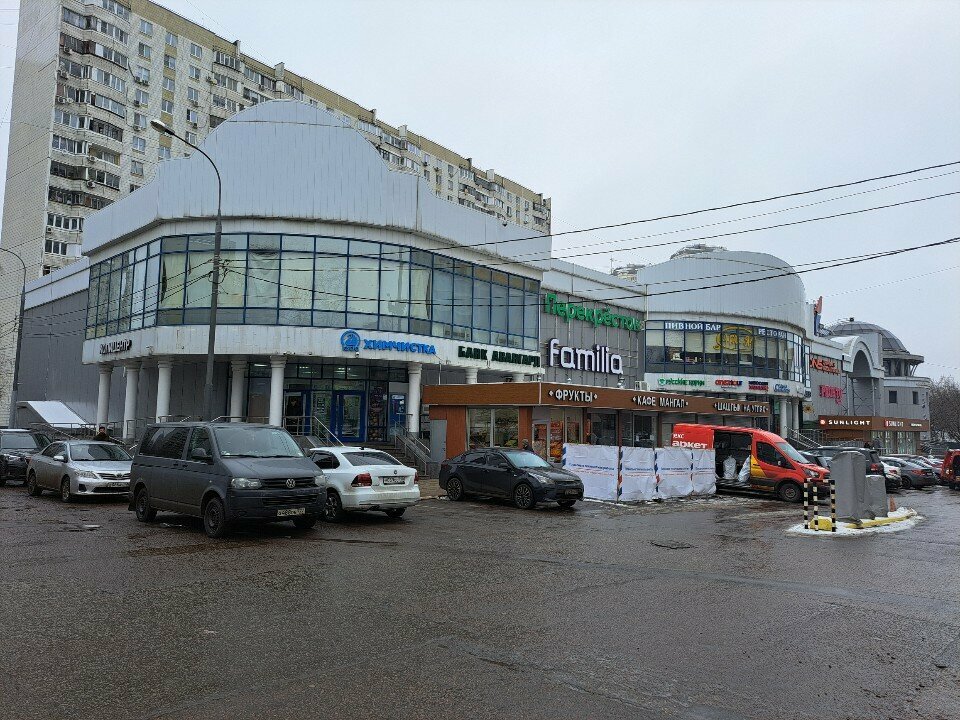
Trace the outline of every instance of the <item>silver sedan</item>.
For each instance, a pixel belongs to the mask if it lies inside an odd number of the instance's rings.
[[[32,457],[27,472],[27,489],[31,496],[40,496],[45,489],[57,492],[66,503],[78,496],[105,495],[110,496],[128,495],[129,490],[132,456],[122,447],[111,442],[88,441],[66,441],[51,443],[41,452]]]

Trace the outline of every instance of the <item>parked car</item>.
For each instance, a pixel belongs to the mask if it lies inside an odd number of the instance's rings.
[[[31,496],[40,496],[44,490],[57,491],[64,502],[70,502],[80,495],[127,495],[129,491],[132,456],[122,447],[111,442],[91,441],[58,441],[50,444],[42,451],[31,457],[27,477],[27,490]]]
[[[815,450],[811,450],[809,451],[799,451],[801,456],[810,464],[825,468],[829,468],[829,458],[817,454]]]
[[[892,478],[897,480],[899,484],[898,487],[902,488],[904,487],[901,475],[900,465],[890,462],[886,462],[885,458],[881,457],[881,462],[883,466],[884,474],[884,478]]]
[[[23,481],[27,480],[27,470],[30,458],[49,444],[52,440],[43,433],[22,429],[1,429],[0,434],[0,486],[5,485],[8,480],[18,479]]]
[[[568,471],[553,466],[533,452],[507,447],[493,447],[480,450],[472,450],[445,461],[440,465],[439,484],[451,501],[458,501],[469,495],[481,495],[511,499],[519,509],[532,509],[540,502],[557,502],[561,507],[569,508],[583,498],[584,487],[579,477]]]
[[[892,454],[891,457],[902,459],[919,465],[922,467],[928,467],[933,470],[934,474],[939,482],[941,479],[941,466],[939,462],[935,462],[924,456],[908,454]]]
[[[862,448],[847,446],[822,446],[817,448],[813,451],[830,459],[841,452],[853,451],[858,452],[864,456],[866,460],[866,470],[867,474],[881,475],[885,480],[885,487],[887,492],[893,492],[900,489],[901,485],[901,479],[884,473],[883,465],[877,450],[870,448]]]
[[[960,449],[949,449],[946,453],[941,466],[941,476],[951,490],[960,489],[960,477],[957,476],[953,468],[953,462],[954,458],[960,455]]]
[[[267,425],[240,423],[177,422],[152,425],[145,432],[131,467],[130,508],[141,522],[151,522],[159,509],[203,518],[203,528],[209,537],[217,538],[227,534],[235,523],[242,521],[277,521],[292,520],[298,529],[311,529],[323,512],[322,494],[325,488],[324,475],[303,453],[286,429]]]
[[[681,423],[674,426],[671,441],[672,446],[699,449],[713,448],[715,452],[717,488],[744,489],[776,494],[780,499],[790,502],[798,502],[802,499],[804,483],[808,481],[819,484],[822,497],[829,475],[828,469],[818,463],[812,463],[779,435],[759,429],[728,426],[719,426]],[[748,459],[751,459],[749,480],[745,483],[740,481],[739,471]]]
[[[919,488],[933,486],[937,484],[937,479],[932,469],[925,465],[907,460],[897,457],[883,457],[881,461],[898,466],[900,470],[901,482],[902,489]]]
[[[326,491],[324,519],[338,523],[349,511],[382,511],[392,518],[400,518],[408,507],[416,505],[420,500],[419,478],[416,469],[408,467],[386,452],[370,448],[337,446],[333,447],[318,447],[310,450],[310,458],[323,472],[326,479]]]

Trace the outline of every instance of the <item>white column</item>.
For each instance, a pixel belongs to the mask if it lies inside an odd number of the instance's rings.
[[[270,360],[271,370],[270,398],[269,403],[269,424],[277,426],[282,426],[283,422],[283,398],[284,376],[286,361],[285,356],[271,356]]]
[[[412,434],[419,433],[420,426],[422,367],[420,363],[413,362],[408,364],[407,430]]]
[[[156,421],[160,422],[165,419],[170,415],[170,398],[172,367],[173,364],[170,358],[162,357],[158,359],[158,371],[156,405]]]
[[[242,420],[245,374],[247,366],[247,359],[243,356],[236,356],[231,359],[231,388],[230,405],[228,413],[231,417],[231,422],[238,422]]]
[[[513,372],[512,375],[513,382],[518,383],[525,382],[526,377],[525,373],[519,372]]]
[[[99,364],[99,379],[98,398],[96,418],[97,425],[105,425],[108,421],[111,379],[113,370],[113,366],[109,364]]]
[[[465,380],[466,384],[476,384],[478,375],[478,369],[474,367],[465,368]]]
[[[135,425],[137,409],[138,379],[139,381],[140,361],[135,361],[126,364],[126,386],[124,402],[124,420],[122,437],[126,438],[130,438],[134,436],[136,430]]]
[[[786,438],[788,436],[791,425],[791,418],[792,412],[791,401],[787,398],[780,398],[780,432],[782,436]]]

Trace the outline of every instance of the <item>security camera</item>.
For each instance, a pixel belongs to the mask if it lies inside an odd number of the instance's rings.
[[[506,220],[503,220],[501,224],[502,224],[503,227],[507,227],[508,223]]]
[[[358,358],[360,357],[360,352],[358,351],[355,352],[355,357]]]

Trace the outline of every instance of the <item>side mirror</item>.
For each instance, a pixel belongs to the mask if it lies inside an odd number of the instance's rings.
[[[52,459],[56,461],[61,463],[66,462],[66,458],[64,454],[56,454],[58,455],[54,455]]]
[[[210,456],[206,449],[201,447],[197,447],[192,450],[191,455],[191,459],[195,461],[203,462],[207,462],[210,460]]]
[[[505,462],[499,462],[496,467],[502,470],[508,471],[513,469],[512,468],[510,464]]]

